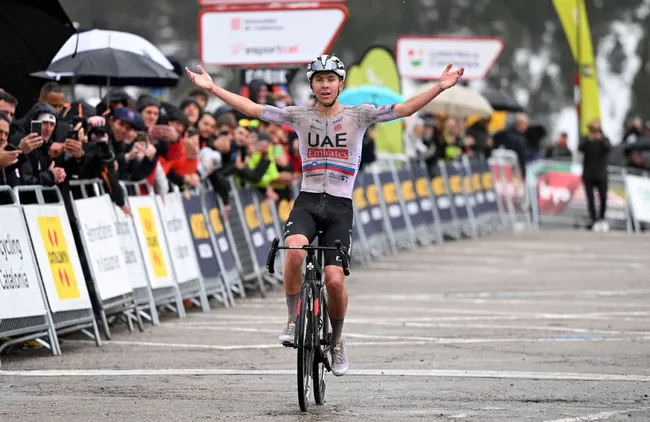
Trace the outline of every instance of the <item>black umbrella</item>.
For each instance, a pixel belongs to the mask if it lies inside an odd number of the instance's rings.
[[[77,83],[93,85],[118,86],[132,85],[154,87],[167,87],[174,86],[178,83],[179,75],[175,73],[173,65],[159,50],[148,41],[134,34],[116,31],[92,30],[74,36],[67,41],[56,55],[46,71],[34,73],[34,76],[55,79],[61,83]]]
[[[481,92],[481,93],[487,100],[495,111],[504,111],[519,112],[523,111],[523,109],[512,95],[502,91],[499,91],[489,88]]]
[[[639,151],[644,152],[650,151],[650,137],[646,136],[647,137],[640,137],[637,141],[633,143],[625,144],[623,148],[625,154],[635,151]]]
[[[10,68],[27,74],[47,68],[52,59],[66,41],[76,32],[70,20],[57,0],[0,0],[0,41],[2,45],[2,60],[0,60],[0,70]]]

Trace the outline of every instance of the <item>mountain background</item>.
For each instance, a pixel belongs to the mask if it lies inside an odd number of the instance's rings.
[[[568,131],[572,146],[576,143],[577,123],[573,96],[574,60],[551,0],[348,0],[349,18],[332,50],[348,65],[357,62],[368,47],[378,45],[394,50],[396,37],[409,34],[446,35],[482,35],[497,36],[505,39],[505,49],[486,81],[478,83],[479,89],[483,84],[512,93],[526,109],[532,120],[546,125],[552,137],[561,131]],[[627,118],[638,115],[650,121],[650,0],[586,0],[587,9],[596,59],[596,69],[599,81],[603,127],[614,143],[620,142]],[[198,14],[201,7],[196,0],[114,0],[107,2],[80,0],[59,0],[72,20],[85,27],[133,32],[146,38],[159,47],[164,54],[174,57],[182,66],[198,64]],[[222,76],[221,82],[233,89],[237,88],[236,73],[231,69],[208,68],[210,72]],[[184,77],[178,87],[171,91],[170,99],[181,98],[191,87]]]

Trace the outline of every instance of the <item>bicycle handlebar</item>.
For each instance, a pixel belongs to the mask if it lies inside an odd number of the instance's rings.
[[[345,276],[349,276],[350,273],[349,268],[349,257],[340,240],[335,240],[335,247],[314,246],[310,245],[296,246],[279,246],[279,238],[276,237],[272,242],[269,250],[266,267],[270,274],[275,274],[274,266],[275,256],[278,250],[284,249],[285,250],[298,249],[308,251],[325,250],[336,251],[341,260],[343,269]]]

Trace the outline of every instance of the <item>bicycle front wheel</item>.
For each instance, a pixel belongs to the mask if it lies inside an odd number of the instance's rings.
[[[298,308],[297,329],[297,376],[298,394],[300,409],[304,412],[308,410],[311,393],[313,365],[315,352],[314,333],[318,331],[314,326],[314,314],[313,301],[314,295],[312,285],[305,282],[301,291],[300,300]]]
[[[329,318],[327,304],[327,296],[325,288],[320,288],[320,299],[317,304],[314,304],[314,309],[318,309],[314,318],[314,326],[317,328],[314,333],[315,345],[316,343],[315,358],[313,364],[313,386],[315,403],[318,405],[323,405],[325,401],[326,381],[327,371],[331,371],[330,361],[329,363],[331,334],[329,324]]]

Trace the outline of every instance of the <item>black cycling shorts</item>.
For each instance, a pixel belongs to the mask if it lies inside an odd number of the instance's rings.
[[[284,239],[292,235],[300,234],[305,236],[311,244],[316,237],[318,231],[323,231],[323,246],[335,246],[335,241],[339,239],[350,255],[351,251],[353,216],[353,210],[352,199],[339,197],[324,193],[318,193],[300,192],[285,224]],[[324,256],[325,265],[343,266],[336,251],[325,251]]]

